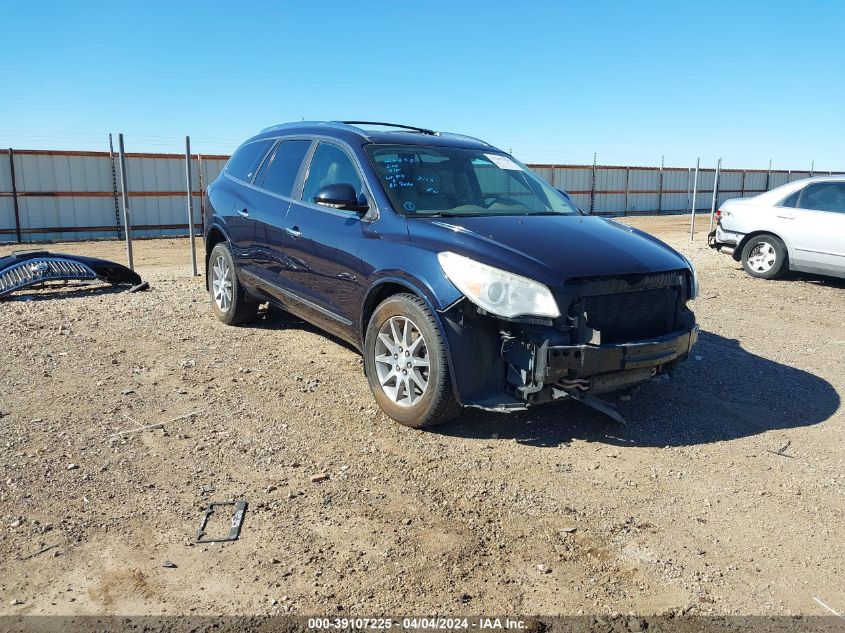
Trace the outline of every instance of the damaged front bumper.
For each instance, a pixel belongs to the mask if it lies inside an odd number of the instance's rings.
[[[514,323],[483,314],[465,302],[441,314],[450,349],[455,390],[458,400],[466,406],[501,412],[521,410],[531,406],[564,398],[574,398],[617,418],[594,396],[621,389],[646,381],[663,372],[670,371],[687,357],[699,337],[693,312],[681,307],[672,333],[629,341],[601,343],[597,332],[591,334],[577,318],[570,320],[570,330],[559,323],[539,320]]]

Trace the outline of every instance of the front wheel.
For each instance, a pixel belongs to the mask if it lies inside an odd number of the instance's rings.
[[[370,320],[365,337],[364,361],[369,385],[380,407],[393,419],[406,426],[419,428],[441,424],[456,416],[461,410],[453,394],[447,361],[445,343],[433,316],[423,301],[411,294],[399,294],[388,298],[377,307]]]
[[[750,275],[758,278],[773,279],[779,276],[788,269],[787,254],[786,249],[782,241],[775,236],[763,234],[752,238],[746,243],[742,251],[741,258],[744,270]]]

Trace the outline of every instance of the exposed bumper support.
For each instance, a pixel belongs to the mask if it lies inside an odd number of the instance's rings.
[[[600,345],[573,345],[549,347],[545,382],[556,383],[565,378],[591,377],[609,373],[657,367],[687,356],[698,337],[698,326],[694,326],[691,330],[672,334],[647,341],[641,341],[624,344]]]

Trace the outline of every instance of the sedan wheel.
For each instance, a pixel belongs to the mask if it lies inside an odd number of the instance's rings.
[[[771,270],[777,260],[777,255],[772,245],[764,241],[755,244],[749,255],[748,261],[748,265],[751,269],[760,274],[764,274]]]
[[[775,278],[788,269],[786,249],[782,241],[773,235],[762,234],[752,238],[743,247],[741,257],[743,267],[748,274],[755,277],[769,279]]]

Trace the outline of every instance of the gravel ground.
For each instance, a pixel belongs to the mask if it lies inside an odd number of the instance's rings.
[[[658,614],[688,610],[704,614],[823,614],[815,599],[845,611],[845,432],[841,394],[845,393],[845,281],[803,276],[768,282],[749,278],[731,259],[706,249],[703,232],[690,244],[685,217],[631,220],[686,253],[700,269],[702,294],[695,307],[703,332],[693,356],[673,376],[611,397],[629,421],[625,428],[576,403],[560,403],[509,416],[472,411],[446,426],[423,432],[402,428],[381,414],[369,392],[358,353],[291,317],[273,311],[253,327],[227,328],[212,316],[201,279],[190,278],[186,239],[136,242],[136,268],[153,286],[148,294],[72,289],[40,291],[0,304],[0,365],[0,614],[255,614],[270,613],[376,615],[407,613]],[[249,501],[240,541],[227,544],[193,544],[205,504],[234,497]],[[51,249],[122,259],[122,245],[114,241],[53,245]]]

